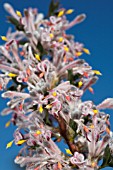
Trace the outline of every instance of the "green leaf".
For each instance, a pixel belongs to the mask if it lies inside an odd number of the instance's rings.
[[[14,25],[18,31],[24,31],[24,25],[23,25],[20,23],[18,23],[20,22],[13,17],[11,16],[6,17],[8,18],[8,21]]]
[[[60,3],[59,0],[55,1],[56,0],[51,0],[50,7],[49,5],[48,17],[54,15],[55,13],[59,8]]]
[[[103,160],[103,162],[101,166],[98,168],[101,169],[105,167],[113,167],[113,156],[111,155],[109,145],[107,145],[105,149]]]
[[[86,115],[88,116],[83,116],[85,126],[89,121],[91,124],[92,121],[90,115]]]
[[[103,164],[100,166],[107,165],[108,164],[110,157],[110,150],[108,144],[107,147],[105,149],[103,160]]]
[[[74,141],[74,139],[77,135],[76,131],[77,129],[77,123],[72,120],[74,119],[71,119],[69,123],[70,128],[69,131],[70,132],[72,132],[70,134],[72,135],[70,135],[73,139]]]
[[[68,72],[68,79],[70,82],[72,84],[78,87],[78,82],[75,83],[75,81],[79,80],[82,76],[82,75],[78,73],[74,75],[73,76],[73,72],[72,69],[69,69]]]
[[[9,22],[16,26],[19,24],[18,20],[17,20],[11,16],[8,16],[7,18]]]
[[[35,150],[41,146],[37,144],[33,146],[31,146],[27,149],[30,150],[32,149]]]
[[[17,89],[17,86],[13,85],[8,88],[7,89],[7,90],[14,91]]]
[[[18,43],[18,44],[23,45],[24,45],[30,41],[27,40],[20,40]]]
[[[42,42],[38,42],[37,47],[40,52],[40,54],[41,56],[47,54],[47,53],[43,47],[41,43]]]
[[[32,108],[35,112],[37,109],[38,105],[32,105],[34,106],[30,107],[31,110]]]
[[[75,122],[71,119],[70,120],[69,125],[75,132],[77,129],[77,123]]]
[[[44,121],[46,125],[51,126],[52,126],[52,123],[49,116],[50,116],[47,109],[44,108],[45,116]]]
[[[42,45],[39,41],[37,47],[39,49],[40,53],[43,53],[44,50]]]
[[[113,157],[111,157],[108,165],[111,167],[113,167]]]
[[[13,91],[17,90],[18,85],[21,85],[21,90],[22,90],[28,87],[28,85],[26,84],[21,83],[17,82],[16,78],[14,77],[12,77],[12,82],[13,84],[9,87],[6,89],[9,90]]]
[[[72,85],[73,83],[73,73],[71,68],[69,71],[68,69],[68,79]]]

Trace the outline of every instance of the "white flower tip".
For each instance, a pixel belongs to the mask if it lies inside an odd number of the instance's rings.
[[[43,13],[39,13],[38,15],[38,19],[41,20],[44,18],[44,14]]]
[[[5,98],[9,97],[10,99],[10,95],[11,93],[10,92],[12,91],[8,91],[1,94],[3,95],[0,95],[4,98]]]
[[[5,96],[4,93],[3,94],[2,92],[1,97],[5,98],[3,97]]]
[[[110,132],[110,138],[112,138],[113,136],[113,132],[111,130]]]
[[[84,14],[81,14],[77,16],[76,17],[74,21],[74,24],[78,24],[84,21],[86,17],[86,14],[82,13]]]
[[[14,161],[16,164],[21,164],[23,160],[23,157],[19,156],[17,156]]]
[[[8,11],[13,7],[8,3],[4,3],[4,8],[7,12]]]
[[[84,20],[86,18],[86,14],[84,13],[80,14],[80,15]]]
[[[86,14],[82,13],[84,14],[81,14],[84,19],[86,18]]]
[[[82,13],[84,14],[80,14],[77,18],[79,22],[81,22],[85,20],[86,18],[86,14]]]
[[[11,102],[9,102],[11,101],[7,102],[8,107],[9,106]]]

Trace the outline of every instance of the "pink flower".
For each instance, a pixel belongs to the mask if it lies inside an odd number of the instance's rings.
[[[80,168],[84,169],[86,164],[86,160],[84,159],[84,155],[77,152],[75,152],[73,157],[70,158],[70,162],[75,165],[76,165]]]

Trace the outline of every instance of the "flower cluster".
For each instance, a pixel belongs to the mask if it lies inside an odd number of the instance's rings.
[[[12,32],[9,30],[6,36],[1,36],[2,40],[6,41],[6,44],[0,46],[0,90],[3,91],[2,97],[10,99],[6,106],[9,106],[2,111],[2,115],[7,115],[11,113],[11,120],[5,124],[8,127],[10,123],[14,124],[17,128],[14,133],[14,139],[7,144],[7,148],[11,147],[14,142],[17,146],[24,145],[15,159],[15,163],[20,164],[21,167],[26,166],[26,170],[58,170],[76,169],[93,170],[99,168],[99,161],[105,159],[105,151],[107,147],[109,147],[111,156],[113,152],[113,138],[110,129],[109,115],[101,111],[100,109],[113,108],[113,99],[111,98],[105,100],[100,104],[96,106],[92,101],[88,101],[82,102],[81,97],[87,89],[93,94],[93,88],[91,87],[98,79],[98,75],[102,74],[97,70],[93,70],[91,66],[84,60],[79,58],[83,53],[90,54],[89,50],[81,43],[74,41],[74,36],[66,34],[66,30],[83,21],[87,17],[83,14],[76,16],[74,20],[70,22],[67,19],[66,15],[71,14],[74,10],[59,9],[52,15],[45,18],[43,14],[38,12],[37,9],[25,9],[23,15],[18,11],[15,12],[11,5],[6,3],[4,6],[6,10],[10,13],[8,20],[16,27],[16,31]],[[56,144],[62,140],[64,140],[67,144],[69,149],[66,149],[66,153],[63,153]]]

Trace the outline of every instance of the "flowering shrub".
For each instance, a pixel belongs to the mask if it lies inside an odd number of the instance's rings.
[[[83,53],[90,54],[89,50],[81,43],[74,41],[74,36],[66,34],[66,30],[77,24],[82,22],[86,18],[86,14],[81,14],[75,17],[73,21],[69,22],[65,16],[73,12],[72,8],[67,10],[59,7],[59,2],[55,2],[52,0],[49,9],[48,16],[46,17],[35,9],[30,8],[25,10],[23,15],[18,11],[15,12],[11,5],[7,4],[3,5],[10,15],[8,19],[16,28],[15,32],[8,31],[6,36],[1,36],[2,40],[6,41],[5,45],[0,46],[0,90],[3,91],[2,97],[10,99],[7,105],[9,107],[4,109],[1,114],[3,115],[7,115],[11,113],[12,116],[10,121],[6,123],[6,128],[12,123],[17,127],[14,133],[12,141],[7,144],[7,148],[11,147],[13,143],[18,146],[22,145],[23,147],[20,151],[15,159],[15,163],[20,164],[21,167],[25,166],[27,170],[67,170],[71,169],[90,170],[101,169],[107,166],[113,167],[113,136],[110,128],[109,115],[104,113],[101,109],[106,109],[113,108],[113,99],[109,98],[105,100],[97,106],[91,101],[82,102],[81,98],[85,91],[88,90],[93,93],[92,85],[98,80],[98,76],[102,74],[97,70],[93,70],[91,66],[84,60],[79,58]],[[65,154],[58,148],[57,143],[62,140],[65,141],[68,147]],[[102,162],[100,166],[100,161]]]

